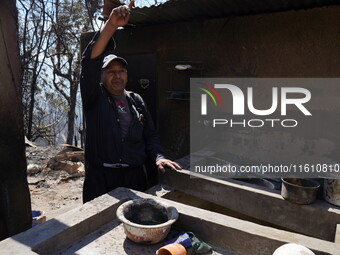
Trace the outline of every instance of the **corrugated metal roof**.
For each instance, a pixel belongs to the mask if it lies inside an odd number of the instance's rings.
[[[182,21],[217,18],[232,16],[255,14],[273,12],[292,10],[303,9],[340,4],[340,0],[170,0],[160,5],[140,8],[134,8],[131,12],[130,23],[136,25],[146,25],[162,23],[170,23]]]

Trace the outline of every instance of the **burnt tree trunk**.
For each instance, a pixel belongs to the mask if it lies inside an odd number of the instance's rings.
[[[75,124],[75,120],[76,112],[75,114],[76,106],[76,98],[77,94],[78,84],[75,83],[70,81],[70,88],[69,107],[70,107],[68,113],[68,128],[67,139],[66,143],[71,145],[74,143],[72,143],[74,139],[75,133],[74,134]]]
[[[17,32],[17,12],[15,0],[1,0],[0,3],[0,98],[0,240],[23,231],[31,227],[31,205],[26,173],[26,163],[24,137],[20,84],[21,78],[18,41]]]

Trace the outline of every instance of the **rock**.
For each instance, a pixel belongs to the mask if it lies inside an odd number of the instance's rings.
[[[45,180],[41,178],[28,176],[27,179],[29,185],[37,185],[41,182],[45,182]]]
[[[55,171],[65,171],[69,174],[82,173],[84,172],[84,164],[82,163],[84,160],[84,151],[80,148],[74,146],[68,145],[69,146],[64,145],[65,147],[64,149],[59,152],[58,152],[56,156],[51,158],[47,163],[47,167]],[[78,175],[83,177],[83,174]]]
[[[83,161],[85,160],[84,155],[84,151],[75,151],[73,152],[66,152],[66,157],[67,155],[68,160],[70,160],[74,162]]]
[[[64,149],[55,156],[55,159],[59,160],[57,161],[62,161],[64,160],[76,162],[80,161],[84,161],[84,151],[69,151],[68,149]]]
[[[48,163],[48,167],[55,171],[65,171],[70,174],[81,172],[84,172],[84,164],[81,162],[74,162],[66,160],[62,160],[60,161],[56,158],[52,158]]]
[[[36,184],[36,188],[42,188],[47,189],[51,188],[51,184],[50,186],[48,183],[47,184],[45,180],[44,180],[40,181],[40,182]]]
[[[29,175],[33,175],[41,172],[42,171],[42,167],[37,164],[28,164],[27,169],[27,174]]]
[[[66,165],[65,166],[63,170],[69,173],[70,174],[81,172],[84,172],[84,167],[83,163],[79,162],[74,162],[66,161],[62,161],[64,162],[60,162]]]

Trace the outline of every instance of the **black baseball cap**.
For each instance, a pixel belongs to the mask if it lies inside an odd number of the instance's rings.
[[[117,56],[113,54],[110,54],[106,56],[103,60],[103,62],[102,69],[106,68],[109,64],[110,62],[114,61],[118,61],[124,65],[126,67],[128,64],[126,60],[124,58],[120,57]]]

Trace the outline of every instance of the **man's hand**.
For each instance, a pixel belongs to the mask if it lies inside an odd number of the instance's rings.
[[[130,14],[130,7],[131,9],[134,3],[134,0],[133,0],[128,4],[130,5],[123,5],[113,9],[111,12],[109,19],[106,22],[101,30],[99,37],[93,45],[91,52],[90,58],[93,59],[100,55],[104,53],[105,49],[107,46],[109,41],[114,33],[118,27],[126,25],[128,22]]]
[[[172,161],[168,159],[163,159],[165,158],[158,160],[156,163],[157,166],[160,172],[164,173],[165,171],[165,167],[168,167],[172,169],[173,170],[180,170],[182,169],[180,165],[179,165],[175,162]]]
[[[132,7],[134,3],[134,0],[132,0],[128,5],[124,5],[114,8],[111,12],[108,22],[111,26],[116,27],[121,27],[127,24],[129,19],[130,14],[130,10]]]

